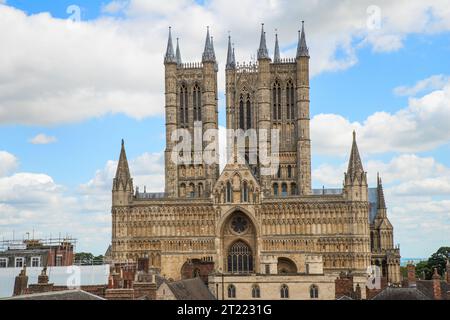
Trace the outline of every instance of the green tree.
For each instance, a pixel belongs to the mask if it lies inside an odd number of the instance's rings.
[[[80,253],[76,253],[75,255],[75,259],[76,263],[83,264],[88,264],[92,263],[93,258],[94,260],[94,255],[91,253],[82,252]]]
[[[432,269],[429,267],[428,262],[428,261],[420,261],[416,266],[416,276],[418,279],[425,280],[430,280],[432,276]]]
[[[437,268],[439,274],[442,275],[445,273],[446,266],[447,260],[450,256],[450,247],[442,247],[428,259],[428,265],[432,272],[433,274],[434,272],[434,268]]]

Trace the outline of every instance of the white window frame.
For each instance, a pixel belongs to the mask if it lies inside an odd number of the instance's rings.
[[[8,258],[2,258],[4,257],[0,258],[0,262],[4,262],[5,264],[5,266],[4,267],[0,266],[0,268],[7,268],[8,266]]]
[[[31,257],[31,267],[41,267],[41,257],[37,256],[33,256],[35,257]],[[36,266],[33,265],[33,260],[36,259],[37,259],[38,263],[38,265]]]
[[[15,269],[16,268],[23,268],[23,266],[24,266],[26,262],[24,257],[15,257],[14,262]],[[17,265],[17,263],[20,259],[22,261],[22,265],[20,266]]]

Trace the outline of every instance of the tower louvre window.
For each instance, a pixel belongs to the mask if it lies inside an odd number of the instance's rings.
[[[194,121],[202,121],[202,117],[201,98],[201,92],[200,88],[197,84],[194,86],[193,93],[193,97],[194,117]]]
[[[246,114],[247,118],[247,130],[252,128],[252,113],[251,106],[250,95],[248,95],[247,98],[246,106],[247,110]]]
[[[274,84],[272,91],[272,95],[273,115],[273,120],[276,121],[281,120],[281,87],[278,81],[277,80]]]
[[[180,123],[181,125],[185,125],[188,124],[189,119],[188,114],[188,92],[186,86],[183,84],[180,89]]]
[[[244,117],[245,119],[244,104],[243,98],[241,95],[239,110],[239,129],[245,130],[245,124]]]
[[[287,120],[294,120],[295,118],[295,113],[294,109],[295,101],[294,99],[295,95],[293,83],[289,81],[286,88],[286,114]]]

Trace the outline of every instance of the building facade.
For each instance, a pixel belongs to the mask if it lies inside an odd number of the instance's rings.
[[[218,164],[205,161],[201,154],[207,143],[202,141],[200,151],[196,148],[194,140],[188,141],[194,151],[189,153],[192,162],[178,161],[187,156],[186,151],[179,151],[176,140],[179,131],[202,136],[210,129],[218,129],[218,97],[217,76],[218,70],[213,41],[208,29],[202,61],[198,63],[182,63],[179,42],[174,50],[170,30],[165,60],[166,139],[165,162],[165,192],[158,194],[142,192],[134,188],[123,141],[112,193],[112,261],[119,264],[133,263],[142,257],[148,257],[151,267],[169,278],[176,280],[198,276],[215,284],[218,278],[237,279],[236,287],[246,286],[249,293],[256,280],[262,287],[274,281],[282,288],[296,281],[307,293],[298,294],[299,299],[307,296],[315,278],[332,284],[341,271],[354,273],[355,285],[365,286],[369,266],[377,264],[390,283],[400,283],[400,254],[393,242],[393,228],[387,217],[387,211],[380,178],[376,188],[369,188],[354,133],[348,168],[343,180],[343,189],[312,190],[311,175],[310,105],[309,89],[309,55],[304,27],[300,30],[296,58],[281,59],[277,35],[273,60],[269,57],[263,25],[256,63],[238,63],[229,38],[226,68],[226,110],[227,128],[245,133],[243,144],[235,143],[238,138],[228,139],[229,161],[220,173]],[[262,143],[251,143],[250,135],[277,130],[279,136],[267,135],[264,146],[279,160],[275,169],[261,158]]]

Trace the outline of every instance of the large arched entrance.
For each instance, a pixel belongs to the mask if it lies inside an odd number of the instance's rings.
[[[255,272],[256,260],[256,229],[251,220],[246,214],[238,210],[230,215],[224,224],[222,229],[223,257],[224,272],[238,274]]]

